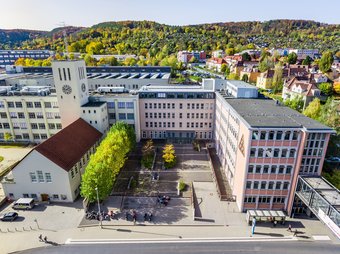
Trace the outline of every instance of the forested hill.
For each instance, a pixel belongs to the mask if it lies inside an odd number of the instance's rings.
[[[69,51],[96,54],[130,54],[154,56],[161,52],[165,56],[180,50],[204,50],[208,52],[217,49],[232,49],[231,52],[237,52],[247,48],[252,48],[256,46],[272,48],[276,47],[317,48],[323,51],[330,49],[334,52],[340,49],[340,25],[330,25],[312,21],[300,20],[274,20],[265,22],[235,22],[204,24],[184,26],[172,26],[149,21],[134,21],[106,22],[95,25],[89,28],[67,27]],[[12,30],[0,30],[0,48],[45,49],[50,49],[60,51],[64,51],[64,41],[62,37],[62,28],[50,32],[42,31]]]

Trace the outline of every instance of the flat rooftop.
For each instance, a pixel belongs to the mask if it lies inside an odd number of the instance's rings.
[[[106,104],[106,102],[98,101],[89,101],[89,102],[83,105],[82,107],[99,107],[103,105],[104,104]]]
[[[255,90],[259,89],[255,86],[247,83],[243,81],[237,80],[227,80],[227,84],[228,82],[229,84],[234,86],[238,88],[257,89]]]
[[[313,130],[330,131],[336,133],[333,129],[320,123],[319,122],[307,117],[300,113],[288,107],[278,104],[274,100],[268,99],[244,99],[240,98],[236,99],[232,98],[227,98],[220,94],[231,107],[252,127],[257,128],[255,127],[263,128],[267,127],[272,128],[305,128],[308,130]]]
[[[194,92],[213,92],[213,90],[208,90],[203,88],[203,86],[195,85],[187,85],[179,84],[177,85],[173,85],[159,86],[155,85],[149,86],[144,86],[137,92]]]
[[[304,177],[302,175],[303,180],[304,180],[316,191],[334,207],[339,211],[340,211],[340,194],[339,190],[338,190],[321,177],[312,177],[308,176]]]
[[[141,79],[169,79],[170,75],[169,73],[126,73],[122,72],[124,73],[87,73],[87,77],[89,80],[94,79]]]

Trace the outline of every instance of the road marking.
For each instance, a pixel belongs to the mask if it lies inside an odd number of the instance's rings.
[[[129,244],[152,243],[196,243],[200,242],[209,243],[234,242],[266,242],[271,241],[269,242],[282,241],[298,241],[298,239],[294,237],[230,237],[228,238],[189,238],[179,239],[175,238],[153,239],[72,239],[70,238],[66,240],[65,244],[74,244],[78,245],[83,244],[124,244],[129,243]]]
[[[312,236],[314,240],[323,241],[328,240],[332,240],[328,237],[330,236],[324,235],[315,235],[317,236]]]

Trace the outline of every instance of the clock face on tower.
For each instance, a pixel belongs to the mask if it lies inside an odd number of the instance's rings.
[[[81,86],[82,93],[83,92],[85,92],[86,88],[85,84],[83,83]]]
[[[63,93],[68,94],[70,94],[72,92],[72,88],[68,85],[63,85],[62,89]]]

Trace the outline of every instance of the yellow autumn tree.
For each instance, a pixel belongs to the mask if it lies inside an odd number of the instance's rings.
[[[170,168],[174,167],[176,163],[176,159],[175,150],[173,144],[166,144],[163,148],[163,155],[162,157],[164,161],[164,164],[165,168]]]

